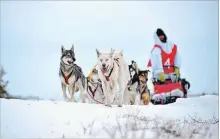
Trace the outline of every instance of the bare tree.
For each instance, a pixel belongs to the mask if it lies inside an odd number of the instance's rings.
[[[38,100],[41,98],[34,96],[25,96],[27,97],[22,96],[18,96],[12,95],[9,93],[8,92],[6,89],[7,85],[8,85],[9,81],[4,81],[3,77],[6,73],[2,65],[0,68],[0,98],[12,99],[16,99],[29,100]]]
[[[7,90],[6,92],[6,88],[9,82],[7,81],[5,81],[4,82],[3,77],[6,73],[2,65],[0,68],[0,98],[7,98],[9,96]]]

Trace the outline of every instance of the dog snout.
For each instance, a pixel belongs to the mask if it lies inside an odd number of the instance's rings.
[[[68,62],[67,60],[68,64],[72,64],[73,62],[68,60]]]
[[[105,68],[106,66],[106,64],[102,64],[102,67]]]

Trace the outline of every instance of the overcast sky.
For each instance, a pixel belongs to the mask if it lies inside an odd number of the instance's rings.
[[[218,92],[218,1],[179,1],[138,1],[134,2],[130,1],[102,1],[67,1],[63,2],[59,1],[33,1],[29,2],[25,1],[1,1],[1,62],[8,74],[3,78],[10,81],[7,89],[11,94],[27,96],[29,95],[36,96],[47,99],[49,98],[62,99],[61,83],[58,74],[62,43],[68,50],[74,42],[75,45],[76,63],[81,66],[86,76],[97,61],[95,49],[97,48],[101,51],[106,52],[110,51],[111,47],[119,51],[123,49],[126,61],[130,64],[131,60],[135,60],[141,69],[146,69],[146,67],[150,52],[154,44],[153,38],[153,34],[156,28],[162,28],[165,32],[170,40],[177,44],[182,61],[182,65],[181,72],[184,77],[191,82],[191,93],[210,92]]]

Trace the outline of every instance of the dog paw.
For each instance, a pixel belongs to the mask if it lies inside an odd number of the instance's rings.
[[[122,107],[121,103],[120,105],[119,103],[118,107]]]
[[[76,98],[71,98],[67,101],[70,102],[76,102],[74,103],[78,102],[74,99]]]
[[[105,106],[109,107],[113,107],[109,104],[105,104]]]
[[[70,100],[68,98],[64,98],[64,101],[69,102]]]

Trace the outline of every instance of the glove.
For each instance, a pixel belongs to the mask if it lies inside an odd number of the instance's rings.
[[[163,82],[165,81],[165,74],[163,72],[159,74],[159,79],[162,83]]]
[[[175,68],[174,71],[174,72],[176,75],[178,79],[180,76],[179,68]]]

